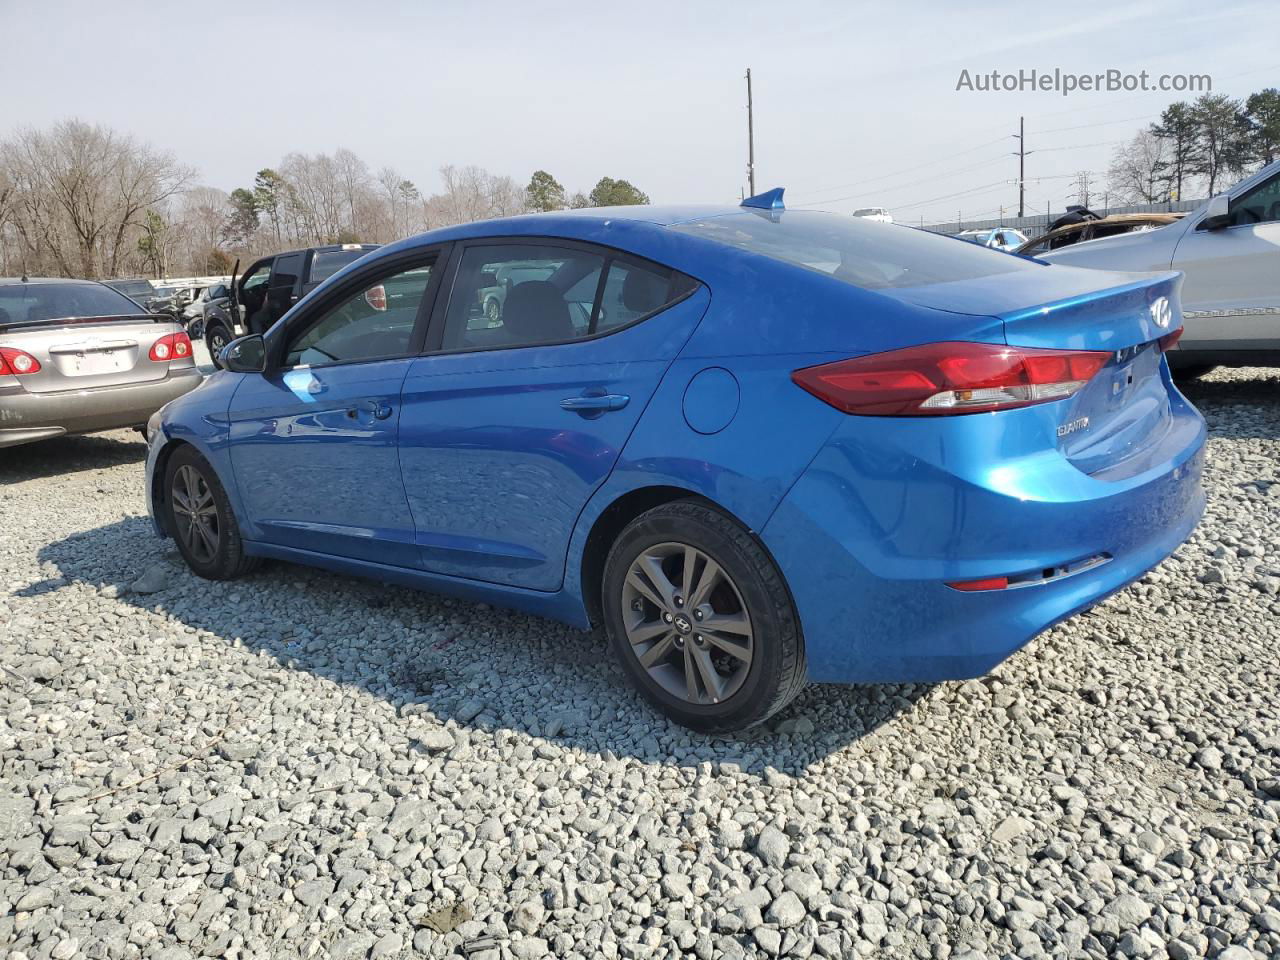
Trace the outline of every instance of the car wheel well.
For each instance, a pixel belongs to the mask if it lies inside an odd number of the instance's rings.
[[[192,445],[181,439],[170,441],[163,446],[157,455],[156,463],[153,473],[151,494],[153,511],[161,526],[170,537],[172,532],[169,528],[167,511],[163,509],[165,504],[164,478],[167,470],[168,461],[179,448]]]
[[[741,523],[731,512],[708,498],[686,488],[670,486],[649,486],[630,491],[613,502],[597,517],[587,538],[582,557],[581,572],[582,597],[591,623],[595,625],[602,622],[601,593],[605,562],[615,540],[632,520],[651,509],[667,503],[683,500],[705,504]]]

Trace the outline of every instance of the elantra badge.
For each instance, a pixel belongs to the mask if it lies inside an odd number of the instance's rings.
[[[1060,438],[1081,430],[1087,429],[1089,425],[1089,417],[1085,416],[1062,424],[1056,428],[1057,436]]]
[[[1151,317],[1156,326],[1162,329],[1168,328],[1171,322],[1172,316],[1171,305],[1166,297],[1160,297],[1149,306]]]

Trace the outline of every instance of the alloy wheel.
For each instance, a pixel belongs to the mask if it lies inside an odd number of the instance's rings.
[[[729,698],[740,688],[748,675],[754,651],[754,637],[750,617],[737,586],[713,558],[692,545],[670,542],[649,546],[632,562],[622,587],[623,622],[631,651],[650,678],[670,694],[692,704],[717,704]]]
[[[201,563],[212,563],[217,554],[220,540],[219,520],[213,493],[206,480],[197,469],[190,465],[183,464],[175,473],[171,492],[177,535],[181,537],[191,556]]]

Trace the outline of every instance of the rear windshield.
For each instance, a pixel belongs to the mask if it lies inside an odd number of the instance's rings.
[[[43,320],[95,316],[138,315],[146,313],[139,305],[112,289],[99,284],[46,283],[35,282],[13,284],[0,286],[0,324],[31,322]]]
[[[674,224],[673,229],[814,270],[868,290],[922,286],[1039,268],[1036,263],[995,250],[905,226],[881,224],[835,214],[809,211],[740,213]]]
[[[114,281],[109,285],[114,289],[132,298],[149,298],[155,295],[155,290],[148,280],[134,280],[132,281]]]
[[[373,248],[364,249],[325,251],[316,252],[313,258],[310,276],[310,282],[316,283],[328,278],[350,263],[367,253]]]

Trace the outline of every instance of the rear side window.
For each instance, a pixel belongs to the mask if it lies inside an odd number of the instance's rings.
[[[787,211],[777,214],[762,211],[738,213],[676,224],[671,228],[809,269],[865,289],[903,288],[964,280],[1010,272],[1039,269],[1039,264],[1008,256],[975,243],[957,243],[954,239],[904,226],[872,222],[834,214],[806,211]]]
[[[446,350],[496,349],[583,339],[623,327],[663,308],[681,295],[680,276],[666,268],[604,250],[597,251],[537,244],[503,244],[469,247],[462,258],[449,301],[442,346]]]
[[[308,280],[312,283],[318,283],[328,278],[369,251],[364,249],[344,249],[342,250],[320,251],[314,253]]]
[[[19,283],[0,287],[0,324],[80,317],[131,315],[145,314],[144,310],[135,302],[106,286],[95,284]]]

